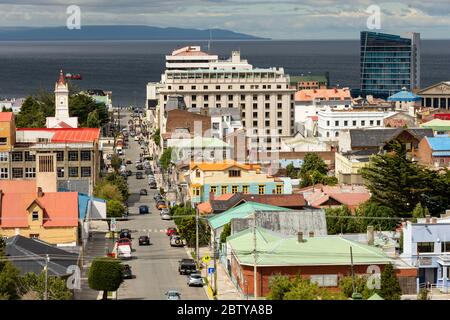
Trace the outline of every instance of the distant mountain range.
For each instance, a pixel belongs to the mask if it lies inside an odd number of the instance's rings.
[[[0,27],[0,41],[41,41],[64,40],[209,40],[211,35],[212,40],[259,40],[266,39],[245,34],[222,29],[208,29],[204,30],[196,29],[174,28],[164,28],[148,26],[132,25],[126,26],[122,25],[100,26],[91,25],[89,26],[83,26],[78,30],[76,29],[70,30],[65,27]]]

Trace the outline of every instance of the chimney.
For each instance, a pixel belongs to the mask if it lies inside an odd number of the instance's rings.
[[[37,194],[38,198],[44,197],[43,196],[44,194],[42,189],[43,188],[39,187],[37,189]]]
[[[374,245],[374,227],[370,225],[368,226],[367,227],[367,241],[368,245]]]
[[[430,222],[430,218],[431,216],[430,215],[426,215],[425,219],[425,223],[429,224]]]
[[[438,223],[437,222],[437,218],[436,217],[432,217],[431,219],[431,223],[434,224]]]
[[[314,237],[314,231],[310,231],[309,233],[309,237],[312,238]]]
[[[301,243],[303,242],[303,232],[299,232],[297,233],[298,237],[298,242]]]

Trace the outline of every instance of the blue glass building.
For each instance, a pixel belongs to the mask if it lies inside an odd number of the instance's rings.
[[[361,47],[360,64],[360,90],[362,95],[373,95],[374,97],[385,98],[405,88],[409,91],[420,87],[420,33],[412,33],[410,37],[402,37],[395,35],[366,31],[362,31],[360,42]]]

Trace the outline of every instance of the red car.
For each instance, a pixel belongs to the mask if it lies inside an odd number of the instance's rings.
[[[131,249],[132,247],[132,242],[127,238],[122,238],[118,240],[117,239],[117,243],[118,247],[120,245],[129,245]]]
[[[166,231],[166,235],[169,236],[170,236],[178,234],[177,229],[175,228],[168,228]]]

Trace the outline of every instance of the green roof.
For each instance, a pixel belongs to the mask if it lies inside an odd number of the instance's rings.
[[[216,229],[221,227],[225,225],[230,222],[234,218],[246,218],[253,214],[256,211],[291,211],[291,209],[265,204],[253,202],[249,201],[236,207],[234,207],[222,213],[213,216],[208,218],[209,223],[212,229]]]
[[[187,139],[180,142],[176,147],[177,148],[200,148],[198,149],[205,148],[230,148],[229,144],[225,143],[224,141],[217,138],[212,138],[196,136],[195,138],[191,139]]]
[[[256,233],[257,241],[257,266],[296,266],[319,265],[351,265],[350,251],[350,247],[352,247],[354,265],[379,264],[387,264],[393,261],[381,249],[345,239],[338,236],[319,236],[308,238],[304,238],[304,242],[299,243],[297,236],[287,236],[279,234],[263,228],[258,227]],[[241,264],[248,265],[253,265],[253,229],[249,228],[227,238],[230,246]]]
[[[327,83],[327,77],[324,75],[303,75],[301,76],[290,76],[290,82],[291,84],[301,82],[307,82],[316,81],[320,83]]]
[[[434,119],[425,123],[421,124],[421,127],[425,128],[429,128],[435,131],[450,131],[450,120]]]
[[[367,299],[368,300],[384,300],[383,298],[376,293],[375,292],[372,296]]]

